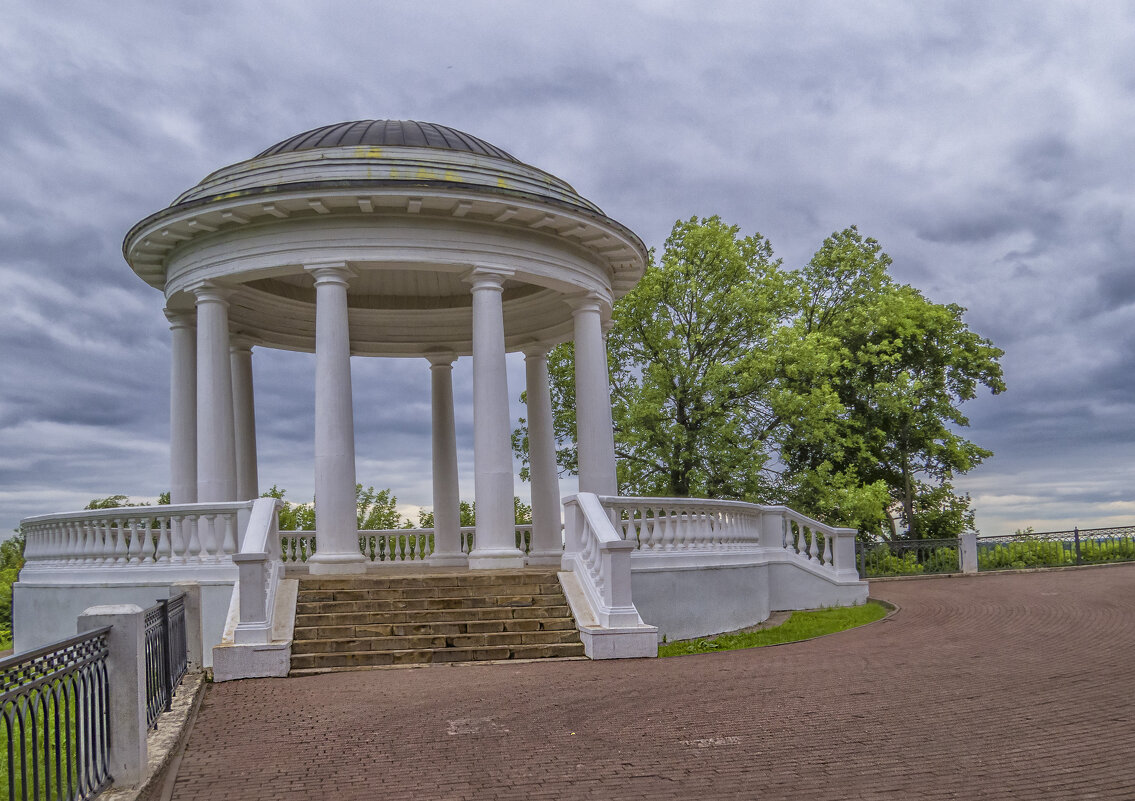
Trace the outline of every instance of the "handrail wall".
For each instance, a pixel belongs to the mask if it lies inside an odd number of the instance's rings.
[[[239,597],[238,622],[234,632],[234,643],[239,644],[263,644],[271,642],[276,592],[283,575],[283,565],[278,524],[278,512],[283,502],[273,498],[261,498],[254,501],[241,551],[231,557],[239,571],[237,591]]]
[[[630,555],[636,546],[616,529],[597,496],[591,493],[580,493],[564,498],[565,518],[565,549],[562,568],[575,572],[589,605],[600,626],[606,628],[641,627],[645,625],[632,601],[631,590]]]

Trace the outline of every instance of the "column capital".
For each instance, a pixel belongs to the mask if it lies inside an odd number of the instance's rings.
[[[516,273],[510,269],[479,265],[468,270],[462,277],[464,281],[470,285],[473,291],[484,290],[494,290],[500,292],[503,288],[503,282]]]
[[[166,308],[163,311],[170,324],[170,330],[187,329],[195,328],[196,324],[196,317],[194,309],[174,309]]]
[[[316,286],[331,284],[337,284],[345,287],[349,285],[349,280],[358,274],[348,266],[346,261],[334,262],[304,265],[304,270],[313,276]]]
[[[250,353],[254,343],[252,339],[240,333],[230,332],[230,354],[246,353]]]
[[[433,350],[423,354],[431,365],[431,369],[436,368],[451,368],[457,357],[456,352],[449,350]]]
[[[571,308],[573,316],[587,312],[601,312],[604,307],[609,305],[609,299],[598,292],[594,291],[590,291],[579,294],[568,296],[565,299]]]
[[[233,288],[215,283],[206,281],[197,284],[191,287],[189,291],[192,292],[198,305],[202,303],[219,303],[228,306],[228,299],[234,292]]]
[[[553,346],[544,342],[535,342],[524,345],[521,350],[526,360],[546,360],[549,352]]]

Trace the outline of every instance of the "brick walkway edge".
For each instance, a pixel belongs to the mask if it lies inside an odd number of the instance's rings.
[[[804,799],[1108,799],[1135,798],[1135,563],[1088,570],[875,584],[872,594],[901,606],[896,616],[867,627],[795,645],[669,659],[428,667],[235,682],[210,686],[181,765],[173,799]]]

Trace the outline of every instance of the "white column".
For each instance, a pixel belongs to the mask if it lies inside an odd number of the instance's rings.
[[[228,290],[205,283],[195,289],[197,313],[197,500],[202,503],[232,501],[236,499],[235,450],[232,384],[229,359]]]
[[[461,552],[458,467],[452,383],[452,371],[455,355],[451,352],[440,352],[426,355],[431,365],[432,452],[434,536],[434,550],[429,562],[438,565],[466,565],[467,557]]]
[[[580,491],[606,495],[617,495],[617,488],[612,419],[606,352],[600,310],[600,299],[592,294],[575,301],[573,305],[577,418],[577,442]]]
[[[230,343],[230,359],[233,389],[237,500],[251,500],[259,497],[252,360],[252,346],[247,340],[235,336]]]
[[[363,572],[364,560],[359,548],[357,531],[356,480],[347,293],[348,281],[353,274],[345,263],[306,267],[315,279],[316,299],[315,450],[315,495],[317,551],[308,562],[312,574]]]
[[[193,503],[197,500],[196,341],[193,311],[175,311],[167,309],[165,313],[170,323],[171,336],[170,435],[170,500],[172,504]]]
[[[533,346],[525,349],[529,465],[532,500],[532,534],[530,551],[527,562],[533,564],[560,565],[563,553],[560,499],[547,363],[547,346]]]
[[[512,273],[485,268],[475,268],[469,275],[472,291],[474,400],[474,447],[476,526],[474,549],[469,555],[469,567],[475,569],[510,568],[524,566],[523,554],[516,547],[510,421],[509,417],[502,292],[503,281]]]

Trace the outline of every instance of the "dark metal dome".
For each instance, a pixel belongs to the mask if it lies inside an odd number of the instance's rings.
[[[283,153],[313,149],[352,146],[396,146],[433,148],[474,153],[519,163],[518,159],[490,143],[453,128],[426,122],[391,120],[364,120],[323,126],[291,137],[263,151],[256,159]]]

